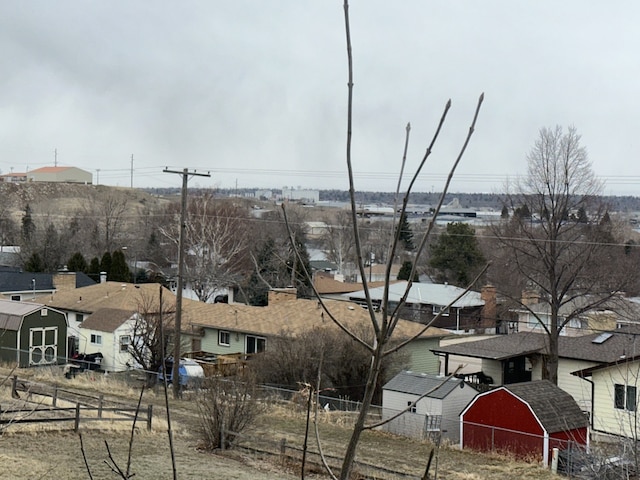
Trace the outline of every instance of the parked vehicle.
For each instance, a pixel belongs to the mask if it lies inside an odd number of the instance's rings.
[[[204,370],[200,364],[191,359],[181,358],[179,366],[179,377],[180,385],[186,387],[195,387],[199,385],[204,378]],[[172,357],[170,357],[165,360],[164,368],[161,366],[158,373],[158,382],[164,382],[165,375],[164,372],[167,371],[166,378],[168,383],[172,383],[173,379],[173,368],[174,362]]]

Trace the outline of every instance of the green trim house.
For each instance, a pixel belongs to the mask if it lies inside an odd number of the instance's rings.
[[[0,300],[0,360],[7,362],[17,362],[20,368],[35,366],[62,364],[67,363],[67,319],[65,313],[41,304],[4,300]]]
[[[295,336],[317,328],[338,328],[326,313],[317,300],[297,299],[294,289],[275,289],[269,292],[268,305],[263,307],[250,306],[242,304],[194,304],[190,302],[183,310],[183,324],[192,336],[192,351],[199,351],[220,355],[244,354],[249,355],[268,350],[272,338],[287,335]],[[431,326],[406,347],[409,359],[408,368],[417,372],[437,374],[439,370],[439,358],[430,351],[438,348],[441,338],[450,333]],[[368,325],[370,321],[368,312],[359,306],[344,301],[324,300],[325,304],[331,313],[345,325],[351,327],[361,324]],[[395,339],[407,339],[421,332],[425,326],[411,321],[400,320],[394,334]]]

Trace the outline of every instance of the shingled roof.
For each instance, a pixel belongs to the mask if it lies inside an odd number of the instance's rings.
[[[84,328],[104,332],[113,332],[121,326],[135,314],[135,312],[131,310],[125,310],[109,308],[102,308],[89,316],[80,324],[80,328]]]
[[[453,377],[448,378],[426,373],[419,373],[408,371],[402,371],[383,386],[383,389],[393,391],[415,395],[422,395],[429,391],[430,393],[425,397],[437,399],[443,399],[448,395],[456,388],[460,388],[460,384],[465,385],[463,380]]]
[[[570,394],[561,389],[548,380],[541,380],[507,385],[502,387],[529,405],[540,422],[549,434],[557,432],[587,427],[589,423],[587,417]]]
[[[538,354],[543,355],[547,352],[548,337],[545,333],[520,332],[515,334],[505,335],[500,335],[485,339],[471,342],[464,342],[432,349],[433,353],[441,353],[478,358],[501,360],[529,354]],[[633,336],[626,334],[621,330],[613,333],[601,343],[596,340],[602,335],[598,333],[581,336],[559,336],[559,357],[564,358],[597,362],[612,362],[633,349]]]

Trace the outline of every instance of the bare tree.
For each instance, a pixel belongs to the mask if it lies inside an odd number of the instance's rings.
[[[127,198],[116,191],[97,192],[89,197],[89,201],[85,207],[85,214],[90,217],[92,216],[96,218],[102,235],[102,250],[112,251],[115,248],[121,248],[115,242],[118,237],[122,232],[124,217],[127,210],[128,202]]]
[[[246,209],[224,201],[216,200],[210,193],[191,198],[187,207],[189,213],[185,233],[185,248],[188,253],[185,263],[185,278],[201,302],[207,302],[218,290],[234,285],[239,281],[241,274],[247,270],[249,218]],[[162,234],[177,246],[179,237],[179,223],[174,222],[161,229]]]
[[[561,127],[541,129],[534,145],[527,157],[528,175],[517,184],[514,192],[508,194],[508,200],[514,213],[511,218],[495,225],[493,232],[498,244],[492,249],[497,265],[502,264],[509,273],[510,282],[495,281],[502,293],[528,310],[548,335],[548,348],[543,377],[557,384],[558,358],[558,339],[567,324],[584,313],[603,305],[624,289],[632,276],[619,266],[623,249],[616,244],[611,225],[603,221],[606,211],[598,197],[603,185],[596,177],[576,129],[571,126],[566,133]],[[523,290],[534,290],[540,301],[548,306],[548,315],[542,316],[520,299]],[[582,210],[589,213],[589,223],[580,222],[577,213]]]
[[[394,212],[397,212],[390,223],[390,241],[384,256],[386,260],[385,286],[380,311],[374,308],[367,281],[364,261],[366,253],[363,249],[358,222],[358,216],[351,151],[353,96],[353,70],[348,1],[344,0],[344,11],[348,68],[347,142],[346,149],[346,158],[352,221],[358,269],[362,278],[373,341],[369,342],[351,330],[327,309],[322,299],[318,296],[319,301],[330,319],[344,332],[369,352],[370,360],[362,402],[345,454],[340,472],[340,479],[345,480],[349,479],[362,432],[369,427],[365,423],[381,372],[383,359],[399,350],[425,331],[429,325],[425,326],[415,337],[406,340],[395,346],[390,343],[399,320],[399,313],[404,305],[412,284],[417,262],[414,262],[405,293],[398,303],[388,301],[390,276],[392,262],[400,249],[401,237],[400,220],[406,212],[410,194],[427,160],[438,137],[451,105],[451,101],[447,102],[442,117],[417,169],[410,179],[406,189],[402,195],[400,189],[403,178],[409,138],[410,126],[407,124],[405,143],[397,186]],[[417,246],[415,253],[417,260],[423,252],[455,170],[463,155],[473,133],[484,95],[480,95],[475,113],[462,147],[452,166],[433,217]],[[283,209],[286,219],[286,209]]]
[[[351,214],[346,210],[339,210],[332,218],[326,217],[324,220],[327,226],[322,236],[322,243],[326,252],[328,260],[335,263],[338,267],[338,272],[342,274],[347,274],[350,270],[350,266],[354,266],[356,262],[353,229],[351,222]]]
[[[150,289],[140,289],[139,303],[132,329],[133,338],[128,349],[134,361],[147,373],[147,385],[152,386],[156,380],[156,374],[163,364],[165,352],[171,351],[171,337],[165,333],[172,332],[175,314],[175,303],[166,301],[165,298],[175,298],[172,294],[162,295],[162,301],[158,289],[158,294]],[[165,287],[157,286],[159,290]]]

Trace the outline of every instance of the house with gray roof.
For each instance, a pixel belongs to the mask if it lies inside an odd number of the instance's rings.
[[[489,285],[483,287],[482,292],[469,291],[449,284],[412,283],[401,316],[406,319],[426,324],[433,321],[433,326],[456,331],[467,331],[488,330],[494,334],[497,320],[496,315],[496,288]],[[408,281],[400,281],[389,285],[388,299],[391,305],[397,304],[404,295],[408,285]],[[345,293],[342,297],[360,304],[365,304],[365,294],[363,289],[355,292]],[[384,293],[384,286],[369,289],[372,302],[376,305],[380,306]],[[438,318],[434,319],[439,314]]]
[[[438,347],[431,350],[443,360],[445,374],[455,371],[457,364],[452,364],[450,358],[454,356],[459,359],[467,357],[481,360],[481,374],[477,377],[486,379],[486,383],[497,386],[543,379],[543,369],[548,350],[548,336],[541,333],[521,332],[516,334],[492,336],[481,340]],[[579,336],[560,336],[559,342],[558,386],[571,395],[584,411],[591,412],[591,384],[583,378],[577,377],[571,373],[601,364],[616,361],[620,356],[632,351],[634,347],[634,337],[624,330],[620,329],[606,334],[601,333]]]
[[[435,440],[439,435],[455,443],[459,442],[459,414],[466,406],[479,392],[461,379],[453,377],[446,377],[409,371],[402,371],[383,386],[382,420],[394,418],[383,426],[385,430],[392,433],[422,440],[428,438]],[[396,417],[396,415],[407,408],[409,410]]]

